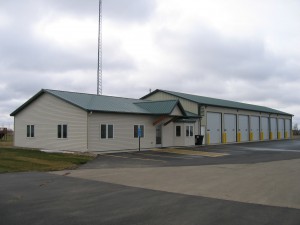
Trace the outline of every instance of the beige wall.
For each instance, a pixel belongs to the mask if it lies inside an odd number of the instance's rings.
[[[185,138],[185,124],[182,124],[182,134],[181,141],[175,138],[175,124],[172,122],[164,126],[164,124],[172,118],[170,117],[166,118],[159,123],[155,125],[152,124],[158,120],[159,116],[136,115],[128,114],[120,114],[98,113],[94,113],[89,115],[88,122],[89,126],[88,137],[88,145],[89,151],[113,151],[129,149],[131,150],[138,149],[138,138],[134,138],[134,125],[144,125],[145,130],[145,134],[144,138],[141,138],[141,149],[156,148],[156,126],[162,124],[162,147],[179,146],[187,146],[194,145],[194,137]],[[114,139],[100,139],[100,124],[110,124],[114,126]],[[198,133],[197,126],[195,122],[194,127],[194,135]]]
[[[87,151],[87,113],[83,110],[82,110],[46,93],[45,93],[15,116],[15,146],[37,148],[45,149],[62,150],[83,151]],[[68,139],[57,139],[57,124],[68,124]],[[27,138],[27,125],[35,125],[35,137],[31,138]]]
[[[89,115],[88,122],[89,126],[88,135],[88,143],[89,151],[102,151],[132,149],[138,149],[138,138],[134,138],[134,125],[144,125],[145,132],[145,137],[141,139],[141,148],[151,148],[155,147],[156,139],[156,133],[155,126],[153,126],[153,122],[158,118],[144,115],[120,114],[106,113],[94,113]],[[100,139],[100,124],[110,124],[114,126],[114,139]]]
[[[179,100],[181,104],[185,110],[191,112],[195,114],[198,114],[198,107],[197,103],[195,103],[185,99],[179,98],[175,96],[162,92],[156,92],[156,93],[146,98],[148,100],[175,100],[179,99]]]
[[[204,112],[205,110],[205,114],[204,116],[201,120],[201,126],[203,127],[204,133],[202,131],[202,135],[206,135],[207,117],[206,119],[207,112],[217,112],[222,114],[222,127],[224,130],[224,114],[234,114],[238,116],[239,115],[255,116],[262,117],[271,117],[279,119],[279,118],[292,120],[292,116],[276,114],[262,113],[254,111],[246,110],[235,109],[220,107],[210,106],[206,106]],[[193,113],[198,114],[198,104],[194,102],[184,99],[182,99],[176,96],[162,92],[161,93],[160,91],[155,93],[148,97],[147,98],[147,99],[152,100],[164,100],[179,99],[182,105],[185,110]],[[179,145],[184,144],[182,145],[187,145],[186,141],[181,138],[176,138],[174,133],[174,143]],[[198,124],[196,130],[198,135],[199,126]],[[239,125],[237,120],[237,122],[237,128]],[[185,131],[185,128],[181,128],[184,129]]]

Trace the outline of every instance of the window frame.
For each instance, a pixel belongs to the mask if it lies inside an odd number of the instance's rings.
[[[141,128],[141,136],[140,138],[144,138],[145,136],[145,125],[143,124],[135,124],[134,126],[133,133],[133,137],[135,138],[139,138],[138,134],[138,129]]]
[[[181,126],[180,125],[176,125],[175,128],[175,136],[177,137],[181,137]],[[180,129],[177,129],[178,128]]]
[[[186,125],[186,130],[185,128],[186,132],[186,137],[193,137],[194,135],[194,126],[192,125]]]
[[[114,139],[114,124],[100,124],[100,140],[110,139]]]
[[[58,124],[57,127],[57,139],[68,139],[68,124],[64,123],[60,123],[62,124]]]
[[[35,136],[35,125],[29,124],[31,125],[26,125],[26,137],[29,138],[34,138]]]

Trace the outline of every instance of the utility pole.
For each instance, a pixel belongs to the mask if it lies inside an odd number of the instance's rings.
[[[99,0],[99,16],[98,39],[98,60],[97,77],[97,95],[102,95],[102,0]]]

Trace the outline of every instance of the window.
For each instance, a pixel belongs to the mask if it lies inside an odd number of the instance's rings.
[[[59,124],[57,127],[57,138],[61,138],[66,139],[68,136],[68,128],[66,124]]]
[[[134,125],[134,138],[138,138],[139,136],[139,132],[138,134],[139,130],[140,128],[140,133],[141,131],[140,136],[142,138],[144,138],[144,125]]]
[[[193,126],[186,126],[186,137],[190,137],[188,136],[192,137],[194,132],[193,131]]]
[[[27,125],[27,137],[34,137],[35,135],[34,125]]]
[[[101,134],[100,135],[101,139],[112,139],[114,135],[112,134],[114,133],[113,130],[113,125],[101,124],[100,129]]]
[[[193,137],[194,136],[193,132],[194,134],[193,130],[193,126],[190,126],[190,136]]]
[[[181,126],[176,126],[176,137],[180,137],[181,135]]]
[[[108,126],[107,130],[108,128],[108,138],[113,138],[113,125],[108,125],[107,128]]]

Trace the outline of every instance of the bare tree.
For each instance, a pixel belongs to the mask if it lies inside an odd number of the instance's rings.
[[[293,130],[298,131],[298,124],[296,122],[293,127]]]

